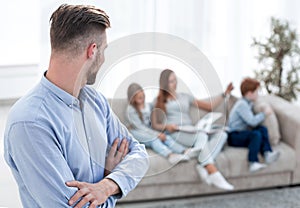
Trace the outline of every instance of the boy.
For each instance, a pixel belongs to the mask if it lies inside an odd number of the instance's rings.
[[[258,97],[258,91],[260,84],[257,80],[249,78],[245,78],[242,82],[240,87],[243,98],[237,101],[230,113],[229,117],[228,126],[229,124],[228,145],[236,147],[248,147],[249,151],[248,157],[249,165],[249,171],[254,172],[266,167],[266,164],[259,162],[258,157],[259,151],[264,157],[265,163],[269,164],[276,161],[279,156],[279,152],[275,151],[272,151],[269,140],[268,132],[266,127],[260,125],[265,119],[269,115],[274,112],[269,108],[265,108],[264,111],[257,114],[254,114],[252,109],[253,103]]]

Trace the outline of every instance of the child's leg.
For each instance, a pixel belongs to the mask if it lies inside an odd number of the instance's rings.
[[[174,152],[179,154],[183,154],[186,148],[187,147],[185,147],[182,145],[173,140],[171,136],[167,135],[166,134],[166,139],[163,143],[170,149]]]
[[[263,156],[264,152],[268,152],[268,151],[272,152],[272,149],[269,141],[269,137],[267,128],[263,126],[258,126],[255,130],[259,131],[260,132],[262,136],[262,140],[261,153]]]
[[[145,134],[145,133],[138,130],[133,129],[132,131],[131,129],[131,134],[140,142],[144,144],[145,144],[146,147],[150,147],[152,149],[157,153],[165,157],[167,157],[173,152],[158,138],[154,138],[149,135]]]
[[[254,131],[247,131],[233,132],[229,134],[229,137],[228,142],[230,146],[239,147],[248,147],[249,151],[248,156],[248,161],[251,162],[258,162],[258,153],[259,153],[262,141],[262,136],[260,132],[258,131],[252,130]]]
[[[274,162],[279,158],[280,152],[276,151],[272,151],[272,149],[269,141],[268,132],[267,128],[263,126],[258,126],[257,129],[261,133],[262,137],[262,140],[261,153],[264,157],[266,163],[269,164]]]
[[[162,156],[164,157],[168,157],[168,156],[173,153],[172,152],[161,140],[157,138],[158,139],[155,139],[147,144],[148,145],[156,152]]]

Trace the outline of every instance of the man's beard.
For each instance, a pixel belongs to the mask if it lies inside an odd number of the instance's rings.
[[[87,77],[87,83],[85,84],[91,85],[95,83],[97,74],[99,70],[100,66],[99,65],[99,59],[97,58],[91,66],[90,69],[89,73]],[[95,70],[96,69],[98,70]]]
[[[92,72],[94,73],[90,73],[87,78],[87,83],[85,84],[90,85],[91,85],[95,83],[96,78],[97,74],[97,72]]]

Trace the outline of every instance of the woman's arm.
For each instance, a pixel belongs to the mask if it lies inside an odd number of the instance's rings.
[[[220,105],[224,98],[225,97],[221,95],[219,96],[218,96],[212,99],[210,103],[210,101],[198,100],[194,100],[193,105],[199,108],[200,109],[206,110],[207,111],[211,111],[216,107],[219,105]]]
[[[216,107],[221,104],[224,98],[228,95],[230,95],[230,94],[233,89],[234,88],[232,83],[230,83],[227,87],[225,92],[223,93],[219,96],[215,97],[210,101],[199,100],[195,100],[193,103],[193,105],[199,108],[207,111],[211,111]]]
[[[178,130],[178,126],[174,124],[167,124],[167,125],[160,121],[159,118],[159,112],[154,110],[151,116],[151,118],[152,128],[159,131],[164,131],[166,130],[170,132],[170,133],[174,132]]]

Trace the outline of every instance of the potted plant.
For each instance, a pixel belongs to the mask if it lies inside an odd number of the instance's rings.
[[[259,41],[254,37],[252,46],[258,49],[258,54],[257,58],[259,63],[259,69],[255,71],[256,78],[262,82],[262,87],[266,89],[269,94],[273,94],[283,98],[289,101],[296,100],[297,98],[297,94],[300,90],[299,85],[299,77],[298,73],[300,68],[300,49],[298,45],[298,37],[295,29],[291,29],[289,24],[287,21],[274,18],[271,18],[271,32],[270,36],[263,41]]]

